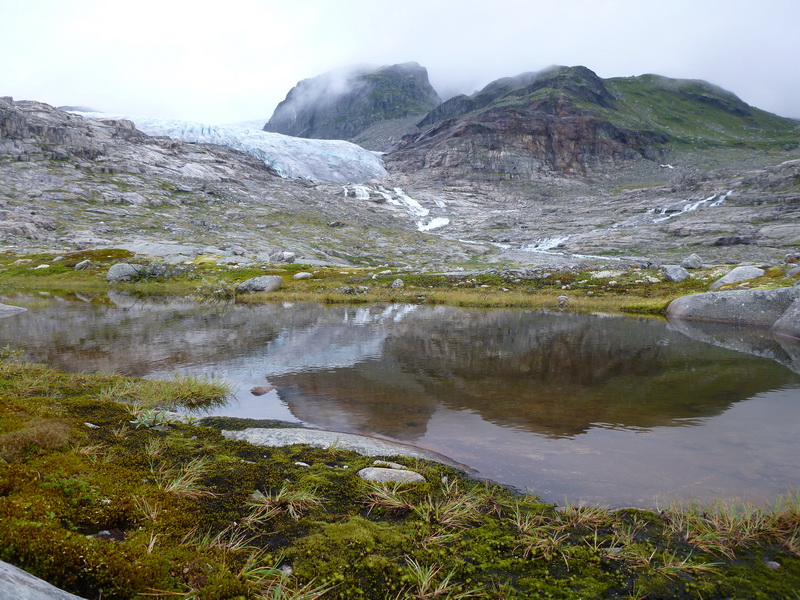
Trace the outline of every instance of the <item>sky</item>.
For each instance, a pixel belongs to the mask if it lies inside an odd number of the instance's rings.
[[[57,105],[80,105],[106,112],[135,114],[218,124],[267,119],[297,81],[353,65],[383,65],[415,61],[427,68],[431,83],[443,98],[476,91],[493,80],[555,65],[585,65],[603,78],[654,73],[670,77],[706,80],[734,92],[747,103],[784,116],[800,118],[800,0],[226,0],[214,2],[169,0],[0,0],[0,95]]]

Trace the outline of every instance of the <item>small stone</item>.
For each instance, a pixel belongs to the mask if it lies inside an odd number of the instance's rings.
[[[395,279],[390,285],[390,288],[395,289],[403,288],[405,284],[404,284],[403,280],[398,278],[399,279]]]
[[[84,425],[89,428],[92,429],[97,429],[101,427],[99,426],[89,422],[85,422]]]
[[[794,267],[787,272],[787,277],[795,277],[800,274],[800,267]]]
[[[779,569],[781,568],[781,564],[776,561],[768,560],[764,560],[765,565],[770,569],[774,571]]]
[[[93,264],[90,259],[89,261],[88,259],[80,262],[75,265],[74,269],[77,270],[84,270],[89,268],[93,266]]]
[[[257,386],[250,390],[251,394],[255,396],[260,396],[266,394],[275,389],[275,386]]]
[[[310,467],[311,465],[307,463],[300,461],[298,461],[294,463],[295,466],[306,467]]]
[[[308,272],[297,272],[293,277],[293,279],[298,280],[309,279],[313,278],[313,274]]]
[[[402,470],[407,468],[403,465],[393,462],[381,460],[375,460],[372,465],[378,467],[383,467],[393,469],[397,469]]]
[[[383,270],[378,273],[379,276],[383,276],[392,274],[392,271],[390,270]]]
[[[358,471],[358,476],[363,479],[368,481],[385,482],[416,483],[423,483],[426,481],[424,477],[418,473],[409,470],[401,469],[391,469],[376,467],[368,467]]]

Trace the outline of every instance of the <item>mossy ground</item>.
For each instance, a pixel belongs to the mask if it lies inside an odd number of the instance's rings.
[[[0,370],[0,558],[87,599],[174,597],[213,599],[250,598],[732,598],[795,598],[800,582],[800,493],[790,494],[772,508],[732,507],[669,507],[660,512],[578,506],[555,507],[492,484],[471,480],[444,466],[411,459],[394,459],[425,475],[427,484],[370,484],[359,479],[356,472],[374,460],[337,449],[296,446],[270,450],[224,439],[214,427],[186,424],[173,415],[159,422],[142,419],[140,411],[217,401],[227,391],[210,383],[186,396],[187,383],[177,380],[153,390],[150,383],[114,375],[69,374],[21,360],[19,353],[4,350]],[[228,426],[216,419],[206,425]]]
[[[353,267],[320,267],[298,264],[280,266],[267,264],[244,267],[220,264],[202,257],[190,264],[168,265],[158,261],[137,259],[125,250],[100,250],[56,255],[49,253],[29,255],[0,254],[0,283],[6,291],[45,291],[61,295],[78,292],[99,294],[97,301],[102,301],[102,293],[110,289],[124,291],[139,297],[177,294],[207,301],[258,303],[277,301],[304,301],[330,303],[364,303],[368,302],[454,305],[469,307],[555,308],[585,312],[612,311],[645,314],[662,314],[672,299],[687,294],[707,291],[710,284],[728,270],[724,268],[695,270],[692,277],[679,283],[665,281],[660,271],[628,265],[602,275],[592,271],[561,271],[526,273],[519,269],[495,267],[477,273],[421,274],[394,269]],[[283,277],[283,288],[273,293],[235,294],[236,283],[260,275],[279,275]],[[133,282],[109,284],[104,280],[109,265],[120,261],[128,261],[146,265],[145,272]],[[775,268],[762,277],[744,285],[756,287],[793,285],[797,280],[786,277],[781,269]],[[92,260],[93,266],[85,270],[76,271],[73,266],[85,258]],[[311,272],[314,278],[295,280],[292,276],[300,270]],[[403,281],[403,288],[390,287],[397,278]]]

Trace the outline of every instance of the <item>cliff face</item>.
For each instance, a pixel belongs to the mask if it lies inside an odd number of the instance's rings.
[[[299,82],[287,95],[285,100],[278,105],[264,130],[299,137],[323,139],[340,139],[351,140],[372,126],[383,122],[402,119],[414,115],[424,115],[439,104],[441,100],[428,81],[427,70],[416,63],[411,62],[397,65],[385,66],[371,71],[357,71],[346,75],[330,73]]]

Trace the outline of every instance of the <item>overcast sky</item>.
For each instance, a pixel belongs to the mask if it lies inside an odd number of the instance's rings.
[[[800,0],[318,0],[0,0],[0,94],[52,104],[89,106],[102,111],[184,119],[216,124],[268,118],[296,81],[353,64],[390,64],[415,61],[427,67],[432,84],[445,98],[457,92],[471,93],[495,79],[558,64],[587,66],[604,78],[656,73],[672,77],[704,79],[732,91],[748,103],[783,116],[800,117]]]

